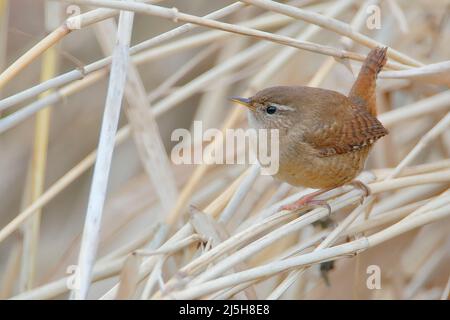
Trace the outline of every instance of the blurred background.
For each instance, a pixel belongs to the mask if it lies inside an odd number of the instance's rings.
[[[437,248],[447,241],[450,222],[448,218],[438,225],[434,224],[405,234],[362,255],[358,267],[352,259],[339,261],[338,268],[330,273],[331,288],[322,282],[299,295],[285,296],[292,298],[317,298],[334,299],[359,298],[405,298],[400,288],[408,282]],[[99,257],[103,256],[145,232],[158,220],[163,220],[168,213],[161,208],[157,194],[142,164],[133,138],[115,147],[102,225]],[[97,147],[109,77],[102,78],[51,107],[48,147],[44,187],[45,191]],[[363,25],[360,32],[428,64],[450,59],[450,1],[381,1],[381,29],[370,30]],[[33,288],[67,276],[67,266],[76,264],[92,176],[91,167],[42,208]],[[281,45],[273,44],[247,63],[211,81],[176,104],[157,118],[161,138],[168,154],[175,143],[170,140],[171,132],[177,128],[190,128],[193,120],[202,119],[206,127],[220,127],[228,113],[236,107],[227,100],[228,96],[243,94],[248,88],[250,79],[282,49]],[[154,102],[161,101],[212,68],[230,59],[243,50],[261,41],[235,34],[231,34],[216,41],[166,54],[150,61],[139,64],[138,70],[146,91],[150,94],[192,60],[196,63],[169,88],[160,92]],[[5,226],[20,212],[30,204],[30,165],[33,154],[36,119],[33,115],[0,135],[0,227]],[[0,70],[4,69],[50,32],[46,27],[46,2],[42,0],[0,0],[5,9],[1,16]],[[390,139],[376,146],[366,168],[394,168],[427,131],[449,111],[448,106],[428,116],[409,120],[391,129]],[[106,37],[96,24],[68,34],[56,47],[57,55],[56,74],[61,74],[105,57],[99,37]],[[25,272],[24,225],[0,244],[0,298],[8,298],[30,289]],[[378,82],[380,113],[430,97],[449,88],[445,84],[403,79],[382,79]],[[275,85],[307,85],[327,58],[312,52],[299,50],[264,83],[264,87]],[[189,202],[203,207],[220,194],[245,168],[241,165],[215,166]],[[132,46],[181,25],[162,18],[136,15],[132,37]],[[360,65],[353,61],[349,63],[336,63],[318,86],[347,94]],[[450,255],[443,254],[423,288],[407,298],[438,298],[449,276]],[[37,59],[3,87],[0,93],[3,99],[41,82],[42,59]],[[177,7],[179,11],[202,16],[234,2],[223,0],[206,0],[174,1],[166,0],[159,4],[165,7]],[[364,271],[369,264],[381,265],[386,286],[374,293],[365,287],[364,281],[355,281],[355,267]],[[448,130],[418,157],[415,164],[449,158],[450,134]],[[263,14],[265,10],[248,6],[221,20],[232,23],[245,21]],[[339,35],[322,29],[310,41],[340,48],[344,45]],[[179,192],[192,172],[193,166],[171,166]],[[286,25],[294,25],[293,20],[266,29],[274,33],[287,32],[294,36],[309,25],[299,20],[292,30],[285,30]],[[116,276],[95,283],[89,297],[97,298],[117,281]],[[356,1],[337,15],[337,19],[350,23],[364,1]],[[418,196],[417,201],[436,195],[448,188],[448,184],[435,184]],[[322,13],[336,2],[332,1],[303,1],[305,5],[316,6],[314,10]],[[280,184],[264,176],[260,194],[275,190]],[[5,118],[33,101],[28,100],[2,112],[0,117]],[[63,3],[53,18],[62,22],[68,17]],[[206,32],[206,28],[200,27],[171,41]],[[367,49],[356,44],[351,51],[367,54]],[[128,123],[123,107],[120,128]],[[389,2],[394,2],[401,11],[395,15]],[[268,281],[260,288],[270,288],[274,284]],[[246,119],[240,119],[238,126],[246,126]],[[361,279],[365,279],[365,272],[360,272]],[[110,42],[116,37],[112,32]],[[82,6],[82,12],[90,10]]]

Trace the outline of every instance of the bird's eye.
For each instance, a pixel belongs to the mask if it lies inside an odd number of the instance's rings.
[[[277,107],[273,105],[269,105],[268,107],[267,105],[266,112],[269,114],[273,114],[277,111]]]

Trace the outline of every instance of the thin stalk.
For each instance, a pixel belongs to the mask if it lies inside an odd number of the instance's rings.
[[[44,190],[48,146],[51,111],[51,105],[38,112],[36,118],[36,124],[34,138],[34,147],[32,159],[31,190],[31,201],[34,202],[41,196]],[[25,267],[27,276],[26,287],[29,291],[34,285],[36,262],[39,239],[41,214],[41,210],[38,210],[34,216],[30,219],[26,228],[26,232],[24,246],[24,254],[27,258],[28,263]],[[54,76],[56,72],[57,64],[57,49],[54,46],[44,53],[43,58],[41,79],[44,81]],[[49,93],[43,93],[44,96]]]
[[[77,274],[79,286],[73,292],[73,298],[78,299],[86,299],[92,275],[93,266],[96,258],[102,214],[107,188],[108,178],[110,169],[114,143],[126,81],[129,59],[129,47],[133,23],[134,14],[131,12],[121,12],[120,15],[117,36],[117,42],[114,50],[107,96],[106,101],[99,142],[98,153],[95,165],[85,222],[78,263],[79,270]]]
[[[0,101],[0,111],[8,108],[23,101],[48,90],[48,89],[64,85],[76,80],[82,79],[88,74],[99,70],[105,68],[111,64],[111,57],[107,57],[80,68],[68,72],[11,96]],[[134,46],[130,50],[130,54],[132,55],[155,46],[160,43],[169,39],[187,32],[195,28],[196,25],[186,24],[155,37],[142,42]],[[217,19],[227,15],[244,6],[245,4],[236,3],[213,12],[205,16],[211,19]],[[48,44],[45,37],[45,39],[35,46],[43,47],[40,52],[36,52],[32,49],[16,61],[18,61],[29,55],[33,55],[33,59],[38,56],[55,43]],[[284,19],[279,19],[278,22],[283,21],[289,21]],[[28,64],[32,61],[27,58]],[[6,72],[5,70],[0,77]],[[263,21],[259,21],[260,23],[264,23]],[[187,45],[190,43],[185,43],[183,44]],[[18,64],[22,64],[22,62],[18,62]],[[171,47],[172,51],[175,48]],[[269,18],[269,23],[271,22]]]
[[[155,113],[153,109],[148,106],[145,88],[143,82],[137,69],[133,64],[129,64],[128,79],[125,89],[125,96],[127,103],[125,108],[126,114],[132,128],[134,141],[144,168],[152,183],[160,201],[163,210],[168,211],[170,210],[177,197],[177,188],[171,164],[166,152],[155,117]],[[114,47],[114,43],[108,35],[117,33],[117,28],[115,22],[110,19],[97,26],[97,37],[105,54],[110,54]]]
[[[63,39],[67,35],[74,30],[80,29],[89,25],[114,16],[119,12],[117,10],[98,9],[76,16],[70,18],[64,23],[53,31],[43,39],[21,56],[5,70],[0,75],[0,89],[20,72],[48,49]],[[163,0],[154,0],[153,4]]]
[[[0,0],[0,70],[4,70],[5,64],[6,66],[7,50],[8,27],[9,17],[9,0]],[[1,93],[2,91],[0,87],[0,98],[2,95]],[[1,117],[1,111],[0,113],[0,119]]]
[[[312,12],[281,3],[268,0],[242,0],[243,2],[261,7],[261,8],[287,15],[294,18],[303,20],[310,23],[315,24],[321,27],[335,32],[351,39],[358,43],[366,46],[372,48],[379,46],[384,47],[387,46],[376,41],[371,38],[360,33],[352,29],[350,25],[336,19],[326,17],[317,13]],[[387,53],[389,57],[405,64],[418,67],[423,66],[422,63],[404,54],[399,52],[390,47]]]
[[[157,16],[171,20],[176,21],[180,20],[186,22],[201,25],[207,27],[266,40],[292,47],[342,59],[350,59],[360,61],[364,61],[366,56],[354,52],[350,52],[346,50],[342,50],[332,47],[293,39],[289,37],[278,35],[271,33],[231,24],[204,18],[179,12],[176,8],[170,9],[153,5],[148,5],[140,3],[127,3],[110,0],[70,0],[77,3],[132,11],[152,16]],[[386,67],[396,69],[404,69],[409,67],[407,66],[387,61]],[[396,55],[392,56],[396,58],[400,58]],[[421,64],[416,65],[421,66]]]

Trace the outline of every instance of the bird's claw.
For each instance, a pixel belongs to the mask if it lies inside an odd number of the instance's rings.
[[[355,188],[360,190],[364,193],[363,194],[360,200],[360,204],[361,206],[364,201],[364,198],[368,197],[371,193],[370,189],[367,185],[362,182],[358,180],[355,180],[350,183],[349,184]]]
[[[350,183],[354,188],[359,189],[364,192],[364,197],[368,197],[371,193],[370,189],[367,185],[362,182],[358,180],[355,180]]]
[[[328,212],[328,216],[330,216],[332,212],[331,207],[326,200],[321,200],[309,199],[306,201],[302,198],[297,201],[293,203],[281,206],[279,211],[287,210],[288,211],[296,211],[301,208],[314,207],[322,207],[326,208]]]
[[[312,200],[307,204],[313,207],[322,207],[326,209],[327,209],[328,213],[327,216],[331,216],[332,211],[331,208],[331,207],[326,200]]]

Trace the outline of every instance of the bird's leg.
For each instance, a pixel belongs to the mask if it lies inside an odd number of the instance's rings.
[[[319,190],[306,195],[297,200],[296,201],[286,205],[283,205],[280,209],[280,211],[284,210],[293,211],[297,210],[303,207],[310,206],[318,206],[325,207],[329,212],[330,215],[331,213],[331,208],[329,204],[328,204],[326,200],[322,200],[314,199],[316,197],[322,194],[331,190],[333,189],[331,188],[327,188],[329,189],[321,189]]]
[[[370,190],[368,186],[362,182],[358,180],[355,180],[351,182],[348,184],[354,187],[354,188],[359,189],[363,191],[363,194],[361,200],[361,205],[364,200],[364,198],[368,197],[370,194]]]
[[[331,208],[327,201],[323,200],[315,199],[316,197],[329,191],[335,188],[328,188],[326,189],[321,189],[301,197],[301,198],[291,203],[281,206],[279,211],[286,210],[290,211],[294,211],[307,206],[321,206],[327,208],[331,215]],[[363,190],[363,194],[362,199],[370,195],[370,191],[369,187],[362,182],[358,180],[354,180],[347,185],[350,185],[357,189]]]

